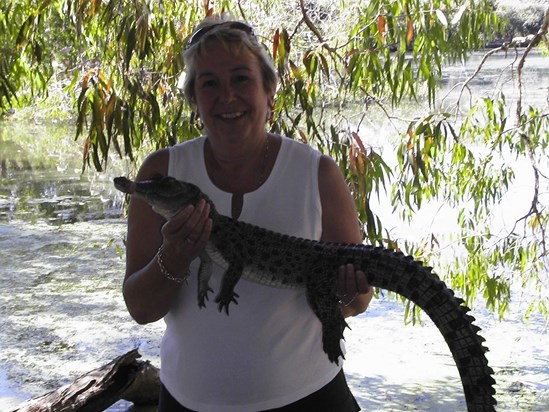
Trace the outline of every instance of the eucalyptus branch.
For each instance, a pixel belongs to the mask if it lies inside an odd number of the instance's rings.
[[[468,88],[469,83],[474,79],[481,70],[484,64],[490,56],[500,51],[507,50],[509,46],[505,44],[501,46],[493,49],[486,53],[477,67],[474,73],[465,80],[462,85],[456,104],[459,105],[462,96],[465,88]],[[448,92],[449,94],[453,89]]]
[[[237,4],[241,17],[245,20],[243,21],[248,21],[248,20],[244,11],[240,0],[239,0]]]
[[[363,25],[358,31],[357,31],[355,35],[349,38],[346,42],[341,45],[338,46],[338,49],[344,48],[350,44],[357,39],[359,35],[366,31],[370,29],[370,26],[376,24],[375,18],[368,24]]]
[[[502,131],[501,134],[511,133],[515,131],[520,130],[526,125],[530,124],[536,120],[536,118],[532,118],[525,120],[522,124],[516,125],[515,125]],[[549,117],[549,113],[544,113],[537,116],[537,119],[542,119],[548,117]]]
[[[542,214],[538,207],[540,205],[539,196],[540,186],[539,188],[540,176],[539,168],[538,166],[533,151],[530,139],[525,133],[521,133],[520,137],[524,140],[534,175],[534,193],[529,212],[522,218],[519,221],[527,218],[532,215],[538,220],[541,234],[541,241],[540,239],[542,250],[545,256],[548,252],[546,241],[546,229],[542,222]]]
[[[524,141],[534,175],[534,196],[532,200],[530,211],[521,220],[533,215],[538,219],[540,225],[541,239],[541,244],[544,256],[548,253],[546,241],[546,229],[542,222],[542,216],[538,206],[540,205],[539,198],[539,191],[540,171],[535,157],[530,138],[524,133],[519,134]],[[549,23],[549,8],[547,8],[542,25],[527,47],[519,62],[517,72],[517,81],[519,93],[517,100],[516,115],[516,126],[520,127],[522,116],[522,72],[526,58],[530,51],[544,38],[548,31]]]
[[[477,75],[481,70],[484,64],[490,56],[498,52],[503,50],[507,51],[509,47],[509,44],[503,44],[502,46],[493,49],[486,53],[477,67],[474,73],[465,80],[464,82],[458,83],[451,88],[447,92],[441,99],[443,101],[447,99],[453,91],[461,85],[461,89],[458,96],[455,107],[455,114],[461,113],[460,112],[459,104],[466,88],[469,92],[470,100],[469,104],[472,105],[472,93],[469,84]]]
[[[383,112],[385,116],[389,121],[390,124],[399,135],[401,131],[398,127],[393,120],[395,119],[406,122],[410,122],[410,119],[403,119],[399,117],[392,115],[384,104],[376,97],[372,95],[365,89],[362,86],[361,89],[365,95],[364,101],[365,107],[366,105],[366,110],[364,110],[364,114],[366,114],[370,103],[374,104]],[[362,124],[362,119],[361,122]]]
[[[542,25],[534,37],[530,42],[526,48],[524,53],[521,58],[519,62],[517,73],[517,80],[519,91],[519,95],[517,99],[516,118],[517,125],[520,121],[522,112],[522,70],[527,56],[532,49],[540,43],[543,38],[547,35],[549,26],[549,6],[545,12],[544,19]]]
[[[321,45],[323,47],[331,53],[336,53],[335,49],[329,45],[322,35],[318,29],[310,19],[308,16],[307,11],[305,7],[304,0],[300,0],[300,7],[302,15],[302,20],[311,31],[317,38]]]

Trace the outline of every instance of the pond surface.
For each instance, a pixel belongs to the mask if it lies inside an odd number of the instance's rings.
[[[8,410],[26,399],[52,390],[136,347],[145,355],[157,356],[161,324],[145,327],[137,326],[127,314],[121,294],[121,284],[124,272],[123,247],[126,225],[122,215],[123,197],[112,186],[113,174],[122,172],[120,163],[112,167],[107,175],[88,171],[81,173],[80,147],[72,139],[72,129],[63,126],[23,125],[15,123],[0,124],[0,161],[2,166],[0,186],[0,411]]]
[[[81,172],[80,146],[73,141],[73,129],[59,125],[19,124],[9,119],[0,123],[0,411],[8,411],[22,401],[54,389],[136,347],[145,358],[158,366],[159,343],[163,328],[162,321],[145,327],[135,324],[127,314],[121,294],[121,286],[124,270],[124,252],[125,220],[122,215],[123,198],[112,186],[112,177],[126,172],[127,164],[113,160],[108,173]],[[547,364],[549,341],[544,320],[536,316],[531,324],[522,324],[515,313],[513,320],[500,325],[488,314],[483,312],[481,322],[496,353],[497,370],[502,382],[499,392],[525,397],[535,395],[541,405],[549,405],[549,372]],[[381,378],[382,370],[390,367],[390,360],[374,362],[378,369],[375,380],[370,380],[372,371],[364,366],[384,357],[375,355],[381,348],[369,346],[369,331],[374,330],[395,337],[395,330],[403,344],[398,350],[405,353],[411,343],[418,340],[419,331],[401,330],[401,306],[382,300],[374,302],[367,313],[353,320],[353,331],[349,333],[350,381],[360,403],[371,411],[380,399],[394,403],[397,393],[389,399],[388,378]],[[529,101],[546,101],[549,82],[549,61],[538,57],[530,61],[527,85]],[[503,337],[497,331],[512,328],[526,338],[519,345],[531,348],[533,361],[528,360],[531,370],[520,371],[522,357],[506,363],[506,353],[520,353],[494,342]],[[509,80],[496,74],[498,68],[510,66],[509,57],[501,56],[472,84],[477,94],[492,93],[497,83],[512,86]],[[468,65],[449,68],[443,78],[448,87],[469,76],[475,63],[475,59]],[[371,133],[365,141],[374,146],[395,131],[383,124],[384,134]],[[449,369],[455,368],[442,341],[433,355],[435,359],[442,356]],[[422,367],[404,360],[399,361],[405,376],[413,380],[412,371]],[[501,410],[515,410],[517,403],[509,402],[501,404]],[[454,398],[460,392],[459,383],[448,388]],[[508,387],[515,381],[523,386],[513,393]],[[523,376],[534,368],[537,374],[529,380]],[[121,402],[111,410],[124,410],[129,406]],[[393,410],[402,410],[403,405],[396,402]],[[437,381],[446,376],[444,371]]]

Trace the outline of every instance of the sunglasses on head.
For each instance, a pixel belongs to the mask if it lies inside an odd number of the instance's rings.
[[[213,28],[221,26],[226,26],[231,29],[235,29],[243,31],[249,35],[255,37],[254,29],[250,26],[244,23],[231,21],[232,22],[224,22],[216,24],[201,28],[194,32],[187,43],[187,47],[190,47],[198,43],[203,36],[208,32],[212,30]]]

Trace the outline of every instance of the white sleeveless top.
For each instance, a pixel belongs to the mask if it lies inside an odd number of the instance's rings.
[[[167,326],[161,345],[161,380],[173,397],[185,407],[201,412],[250,412],[280,407],[296,401],[320,389],[336,376],[341,367],[330,362],[322,349],[321,324],[308,305],[304,291],[280,289],[261,285],[241,279],[235,288],[238,297],[238,305],[230,304],[228,315],[219,312],[214,299],[220,289],[221,269],[215,265],[210,284],[213,290],[206,308],[200,309],[197,304],[197,259],[192,263],[189,284],[182,287],[178,299],[164,319]],[[282,138],[281,148],[271,174],[262,186],[253,192],[245,194],[240,220],[282,233],[317,240],[321,237],[321,207],[318,183],[320,153],[305,145],[287,138]],[[220,190],[209,180],[204,161],[204,136],[171,148],[168,175],[196,184],[211,198],[220,214],[230,216],[232,194]]]

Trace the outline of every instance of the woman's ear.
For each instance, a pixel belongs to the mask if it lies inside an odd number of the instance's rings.
[[[268,107],[266,119],[267,121],[271,121],[273,117],[274,113],[274,100],[273,98],[269,98],[267,104]]]
[[[198,118],[200,116],[199,113],[198,106],[194,97],[191,97],[188,102],[191,109],[195,114]]]

